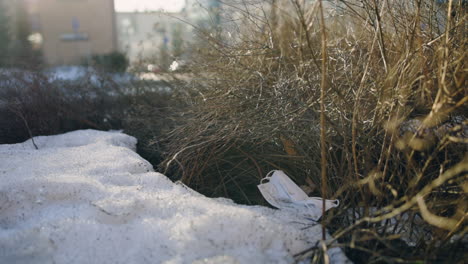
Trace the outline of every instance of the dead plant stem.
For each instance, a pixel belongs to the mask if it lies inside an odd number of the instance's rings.
[[[325,110],[325,96],[327,80],[327,39],[325,23],[323,7],[323,4],[321,0],[319,0],[320,12],[321,27],[322,41],[322,61],[321,68],[322,66],[321,76],[322,74],[321,83],[321,89],[320,112],[320,116],[321,132],[320,136],[321,148],[321,174],[322,196],[322,239],[325,240],[326,238],[326,228],[325,217],[326,205],[325,200],[327,196],[327,167],[326,146],[326,133]]]

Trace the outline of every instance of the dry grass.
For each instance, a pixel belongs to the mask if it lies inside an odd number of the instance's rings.
[[[270,169],[283,169],[300,184],[308,185],[314,194],[341,199],[343,206],[325,216],[325,223],[353,260],[360,262],[463,261],[466,248],[467,137],[468,123],[464,115],[467,111],[467,16],[465,4],[455,3],[441,5],[429,0],[393,1],[364,0],[360,1],[334,1],[339,7],[328,9],[323,23],[320,19],[320,6],[314,2],[294,0],[229,2],[223,26],[228,29],[199,33],[204,42],[192,68],[197,77],[187,84],[186,100],[190,107],[182,122],[167,138],[170,148],[164,168],[191,186],[210,196],[227,196],[241,202],[254,204],[263,203],[255,185]],[[321,149],[325,151],[326,168],[321,165]],[[326,171],[326,185],[319,176]],[[320,141],[320,131],[325,132],[324,140]],[[321,87],[326,89],[321,101]],[[316,254],[318,250],[310,250],[307,254]],[[321,113],[325,122],[320,124]],[[414,232],[410,240],[405,237]]]

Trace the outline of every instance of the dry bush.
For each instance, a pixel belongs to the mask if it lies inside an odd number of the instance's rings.
[[[170,108],[172,101],[172,95],[169,83],[157,81],[137,81],[118,83],[110,75],[103,72],[93,72],[76,80],[54,80],[42,72],[16,69],[2,69],[0,73],[0,144],[21,142],[33,136],[58,134],[79,129],[97,129],[101,130],[120,129],[138,139],[137,151],[156,166],[161,162],[161,148],[157,145],[152,143],[154,138],[160,138],[163,133],[173,127],[170,117],[173,112]]]
[[[0,144],[21,142],[33,136],[54,134],[66,131],[69,126],[78,128],[88,126],[93,126],[94,123],[80,114],[88,108],[81,96],[77,97],[76,108],[81,110],[77,112],[67,106],[66,97],[62,96],[62,92],[58,87],[51,85],[47,77],[39,72],[15,69],[10,70],[4,69],[0,74],[0,123]]]
[[[282,169],[298,183],[308,185],[312,194],[341,199],[343,206],[327,215],[323,222],[352,259],[358,262],[375,262],[438,261],[461,262],[466,249],[467,169],[468,123],[464,115],[467,111],[467,15],[465,2],[449,1],[451,5],[428,0],[394,1],[363,0],[326,2],[325,22],[321,23],[319,1],[279,0],[275,1],[225,1],[225,17],[220,26],[209,32],[200,31],[203,42],[192,68],[197,77],[187,84],[186,100],[190,107],[183,115],[184,120],[168,137],[169,152],[163,168],[189,185],[208,195],[229,197],[241,202],[256,204],[263,202],[256,186],[270,169]],[[326,185],[321,179],[320,130],[326,131]],[[320,87],[327,88],[323,100],[325,125],[320,125]],[[322,46],[322,30],[326,31],[326,45]],[[298,258],[318,253],[315,248]],[[321,192],[317,186],[327,186]]]
[[[132,95],[124,96],[128,100],[126,104],[121,106],[123,111],[123,116],[120,127],[124,132],[137,138],[138,139],[137,150],[138,154],[150,162],[156,168],[163,160],[164,146],[160,145],[158,140],[168,133],[175,126],[173,116],[175,112],[174,109],[182,109],[183,105],[174,97],[174,86],[173,82],[159,81],[140,81],[132,84],[134,91]]]

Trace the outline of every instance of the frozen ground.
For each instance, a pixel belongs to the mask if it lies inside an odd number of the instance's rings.
[[[117,132],[103,132],[91,130],[83,130],[60,135],[34,138],[40,150],[35,150],[30,141],[13,145],[0,145],[0,263],[162,263],[292,263],[294,254],[314,245],[320,238],[321,225],[307,225],[299,223],[296,218],[280,211],[258,206],[235,205],[231,200],[207,198],[180,184],[174,184],[164,175],[154,172],[151,165],[135,153],[136,138]],[[340,249],[329,250],[332,262],[341,263],[346,260]]]

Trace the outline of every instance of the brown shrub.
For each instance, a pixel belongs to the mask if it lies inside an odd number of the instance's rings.
[[[263,201],[255,186],[270,169],[282,169],[301,185],[325,186],[321,179],[320,130],[326,131],[327,189],[322,191],[314,188],[314,194],[341,199],[344,206],[328,214],[323,221],[353,259],[359,262],[443,261],[462,261],[465,244],[466,222],[467,121],[464,115],[467,111],[466,59],[467,51],[467,13],[463,2],[441,5],[429,0],[399,1],[342,1],[327,8],[325,22],[321,24],[319,1],[272,1],[241,1],[240,5],[229,4],[225,11],[232,20],[222,21],[229,33],[220,29],[210,32],[199,32],[204,42],[192,67],[196,77],[187,86],[187,102],[191,106],[180,126],[169,135],[169,151],[164,166],[187,184],[211,196],[227,196],[241,202],[257,204]],[[323,101],[325,126],[320,125],[320,87],[327,88]],[[323,28],[326,32],[326,46],[321,45]],[[414,128],[407,128],[414,123],[419,123]]]

